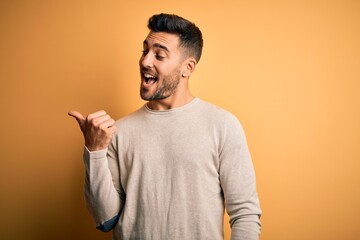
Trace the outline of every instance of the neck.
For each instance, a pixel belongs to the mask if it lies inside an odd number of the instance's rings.
[[[158,100],[153,100],[148,102],[147,105],[150,109],[154,110],[159,111],[167,110],[180,107],[185,105],[191,102],[195,97],[188,91],[186,93],[178,94],[174,94],[164,99]]]

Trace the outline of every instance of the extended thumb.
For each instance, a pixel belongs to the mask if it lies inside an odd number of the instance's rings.
[[[69,114],[67,115],[74,117],[76,119],[80,126],[82,125],[85,120],[85,119],[82,114],[76,111],[71,111],[67,113]]]

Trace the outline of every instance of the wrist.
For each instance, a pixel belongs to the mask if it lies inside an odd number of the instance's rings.
[[[94,148],[89,148],[88,146],[84,145],[85,150],[90,153],[96,153],[107,152],[107,147],[103,148],[98,148],[100,149]]]

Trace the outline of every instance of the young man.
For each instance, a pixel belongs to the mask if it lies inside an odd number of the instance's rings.
[[[176,15],[161,14],[150,17],[148,25],[150,32],[143,44],[143,53],[139,61],[141,78],[140,95],[147,103],[137,111],[115,122],[112,118],[103,111],[96,112],[86,117],[75,111],[68,113],[78,121],[85,138],[84,160],[86,169],[85,188],[86,201],[90,212],[100,230],[105,231],[113,230],[113,239],[154,239],[158,240],[179,239],[184,240],[223,239],[223,218],[225,206],[230,218],[232,239],[258,239],[261,224],[259,219],[261,214],[256,188],[254,170],[243,130],[237,119],[231,114],[192,95],[189,90],[188,81],[201,56],[203,42],[200,30],[192,23]]]

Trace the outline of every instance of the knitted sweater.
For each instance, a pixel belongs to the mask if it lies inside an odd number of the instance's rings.
[[[84,158],[86,171],[85,182],[85,197],[88,208],[99,229],[103,231],[113,230],[113,240],[142,239],[165,240],[180,240],[223,239],[223,226],[224,206],[229,214],[233,240],[258,239],[261,224],[259,219],[261,214],[256,188],[254,170],[243,130],[238,120],[230,113],[195,97],[193,101],[181,107],[164,111],[154,111],[145,106],[116,122],[117,130],[107,150],[89,152],[85,147]]]

